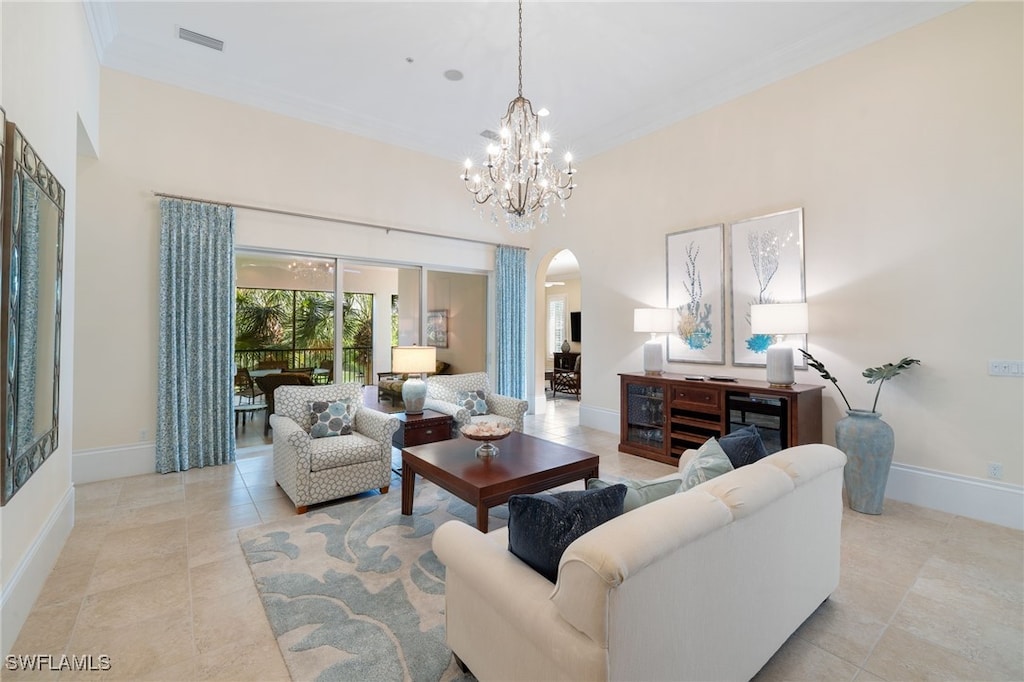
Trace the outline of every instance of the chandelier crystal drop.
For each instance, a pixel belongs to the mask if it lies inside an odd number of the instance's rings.
[[[540,128],[539,117],[533,110],[531,102],[523,96],[522,77],[522,0],[519,0],[518,49],[518,96],[512,100],[505,115],[501,120],[498,140],[487,147],[487,159],[482,170],[475,173],[472,160],[466,160],[462,179],[478,205],[491,204],[492,220],[496,222],[498,210],[504,213],[509,227],[514,232],[526,232],[535,228],[535,216],[542,223],[547,222],[549,206],[557,202],[563,210],[575,187],[574,176],[577,171],[573,166],[571,153],[564,154],[565,167],[560,170],[547,161],[550,153],[550,134]]]

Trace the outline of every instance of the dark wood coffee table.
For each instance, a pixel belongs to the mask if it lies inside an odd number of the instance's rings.
[[[477,528],[483,532],[488,531],[488,509],[507,502],[511,495],[536,493],[577,480],[598,477],[599,459],[597,455],[520,433],[514,433],[495,443],[499,448],[498,456],[486,459],[477,458],[474,450],[481,444],[465,437],[402,449],[402,514],[411,515],[413,506],[416,473],[477,508]]]

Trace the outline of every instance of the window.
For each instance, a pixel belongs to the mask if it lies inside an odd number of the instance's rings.
[[[566,295],[553,295],[548,297],[547,308],[547,335],[548,355],[559,352],[562,342],[567,338],[566,329]]]

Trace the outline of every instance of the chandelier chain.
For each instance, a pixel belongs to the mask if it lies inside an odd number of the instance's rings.
[[[523,89],[522,62],[523,46],[522,35],[523,13],[523,0],[519,0],[518,15],[518,96],[523,98]]]

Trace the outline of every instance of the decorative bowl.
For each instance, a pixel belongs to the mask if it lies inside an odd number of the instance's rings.
[[[463,426],[460,430],[463,436],[471,440],[482,442],[475,452],[478,458],[488,458],[496,456],[500,450],[491,443],[505,438],[512,432],[514,423],[508,420],[473,423]]]

